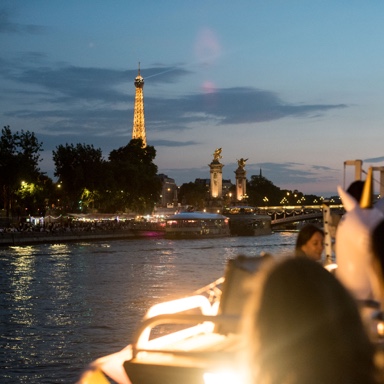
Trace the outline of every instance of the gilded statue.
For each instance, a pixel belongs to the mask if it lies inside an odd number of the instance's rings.
[[[214,160],[218,161],[222,158],[221,154],[222,150],[222,148],[219,148],[215,150],[213,154],[213,160],[216,161]]]
[[[237,159],[239,168],[244,168],[247,160],[248,160],[248,158],[246,159],[242,158],[238,160]]]

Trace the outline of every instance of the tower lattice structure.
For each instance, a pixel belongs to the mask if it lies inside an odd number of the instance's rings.
[[[146,139],[145,119],[144,112],[144,95],[143,97],[144,80],[140,73],[140,67],[139,65],[138,75],[135,79],[134,84],[136,88],[134,110],[134,114],[132,135],[132,139],[136,139],[141,138],[143,143],[143,147],[147,146]]]

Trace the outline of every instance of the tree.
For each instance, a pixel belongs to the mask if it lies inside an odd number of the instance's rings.
[[[161,192],[161,181],[157,176],[157,167],[153,162],[156,156],[156,151],[154,147],[148,145],[143,148],[141,139],[132,139],[127,146],[112,151],[109,156],[109,169],[113,177],[113,181],[110,185],[110,202],[115,210],[122,210],[129,209],[141,213],[148,213],[152,212],[154,205],[158,200]]]
[[[98,195],[100,189],[104,189],[105,161],[102,157],[102,153],[101,149],[95,149],[92,145],[80,144],[80,143],[75,146],[72,144],[60,145],[56,147],[56,151],[53,151],[53,158],[55,165],[55,170],[54,175],[60,179],[58,180],[62,187],[63,195],[67,197],[66,205],[68,210],[77,210],[82,196],[90,193],[94,196]]]
[[[247,186],[247,193],[249,197],[249,201],[251,205],[257,206],[270,205],[278,205],[283,197],[283,193],[280,188],[274,185],[271,181],[264,177],[260,174],[261,175],[253,175],[250,180]]]
[[[197,183],[189,182],[190,183],[185,183],[181,185],[179,192],[179,199],[183,205],[190,205],[196,208],[196,209],[200,209],[204,208],[206,200],[208,196],[208,191],[205,185],[201,183]]]
[[[1,133],[0,142],[0,184],[2,191],[3,205],[8,218],[12,210],[12,205],[15,197],[15,193],[21,188],[22,181],[29,183],[35,183],[42,174],[38,166],[40,159],[40,151],[42,151],[42,143],[39,142],[34,133],[27,131],[23,131],[12,133],[9,126],[4,126]]]

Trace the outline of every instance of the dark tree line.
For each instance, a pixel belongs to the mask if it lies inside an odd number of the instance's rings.
[[[84,212],[95,209],[99,212],[122,212],[129,210],[139,213],[150,213],[159,199],[162,186],[161,180],[157,176],[157,167],[153,162],[156,156],[156,149],[149,145],[143,148],[141,139],[133,139],[126,145],[110,152],[107,160],[103,158],[102,150],[86,144],[67,144],[57,146],[53,153],[53,159],[55,166],[54,176],[58,178],[58,183],[54,182],[40,170],[39,165],[42,146],[33,132],[23,131],[12,133],[10,127],[6,126],[1,130],[0,145],[0,183],[1,193],[0,200],[6,216],[41,215],[45,215],[48,208],[51,213]],[[247,203],[253,206],[310,204],[317,200],[315,195],[304,195],[297,191],[283,190],[261,175],[253,175],[247,183]],[[210,189],[200,183],[189,182],[182,185],[179,192],[179,202],[200,209],[204,208]],[[232,187],[232,197],[236,192]],[[225,198],[228,204],[230,199]]]
[[[2,198],[3,206],[7,217],[10,215],[11,211],[18,210],[17,203],[18,191],[22,195],[27,195],[27,190],[22,191],[22,186],[28,184],[33,183],[39,185],[41,181],[42,174],[39,169],[40,153],[42,150],[42,145],[33,133],[23,131],[12,133],[9,126],[5,126],[2,130],[0,140],[0,185],[2,193]]]
[[[34,214],[45,215],[47,208],[51,211],[72,212],[85,212],[90,209],[96,209],[100,212],[122,212],[130,210],[140,213],[150,213],[159,198],[161,190],[161,182],[157,175],[157,167],[153,162],[156,156],[156,149],[152,146],[142,147],[142,139],[133,139],[125,146],[111,152],[107,160],[103,159],[102,150],[86,144],[67,144],[57,146],[53,153],[53,159],[55,166],[54,176],[59,179],[56,184],[40,170],[39,165],[42,145],[33,133],[23,131],[12,133],[8,125],[1,130],[0,145],[0,185],[2,193],[0,198],[6,217],[17,215]]]
[[[247,183],[247,198],[242,203],[258,207],[267,206],[292,205],[321,204],[321,198],[314,195],[306,195],[296,190],[292,191],[286,189],[282,189],[273,184],[273,182],[261,175],[252,175]],[[179,191],[179,199],[182,204],[186,205],[190,205],[197,209],[201,209],[206,205],[206,201],[209,197],[209,188],[199,182],[190,182],[182,185]],[[223,198],[225,205],[236,204],[235,198],[236,188],[234,184]],[[231,197],[228,196],[231,192]]]
[[[180,187],[178,197],[182,205],[188,205],[192,207],[197,210],[201,210],[205,207],[207,198],[209,198],[209,190],[204,184],[200,183],[192,182],[188,182],[190,183],[185,183]]]
[[[132,139],[127,145],[111,152],[107,160],[103,159],[101,150],[85,144],[74,144],[59,145],[53,153],[53,158],[55,165],[55,174],[61,187],[62,194],[65,198],[64,202],[67,211],[75,212],[81,210],[96,209],[100,212],[123,212],[128,209],[140,213],[148,213],[152,211],[154,204],[158,201],[161,190],[161,182],[157,175],[158,168],[153,162],[156,156],[156,151],[154,147],[149,145],[143,148],[141,139]]]

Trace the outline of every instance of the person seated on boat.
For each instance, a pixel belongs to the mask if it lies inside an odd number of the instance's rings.
[[[351,195],[338,186],[338,191],[344,206],[346,212],[342,217],[337,227],[336,233],[335,250],[337,265],[336,275],[345,286],[353,295],[359,301],[362,306],[372,307],[372,304],[378,305],[381,300],[377,287],[377,281],[378,277],[374,270],[374,262],[372,248],[372,234],[374,229],[384,218],[384,213],[379,209],[373,205],[372,167],[368,172],[361,198],[359,202]]]
[[[303,256],[307,257],[316,261],[321,261],[322,255],[324,248],[324,233],[322,229],[317,226],[313,224],[307,224],[303,226],[299,232],[296,242],[295,251],[295,256]]]
[[[306,257],[286,258],[272,263],[262,269],[256,279],[247,309],[243,331],[246,345],[245,354],[241,359],[246,365],[250,383],[265,384],[310,384],[314,383],[341,384],[364,383],[368,384],[379,383],[378,374],[379,370],[374,361],[375,349],[366,332],[355,301],[352,296],[338,280],[318,263]]]
[[[384,220],[381,220],[376,227],[373,229],[372,234],[372,251],[378,263],[382,276],[384,276]]]
[[[371,310],[371,313],[369,317],[365,316],[363,319],[368,327],[367,329],[370,333],[371,338],[377,345],[377,360],[381,367],[384,372],[384,347],[382,341],[383,333],[382,326],[384,323],[384,219],[372,230],[371,242],[372,240],[371,249],[373,256],[373,270],[377,278],[377,297],[379,297],[379,308]]]

